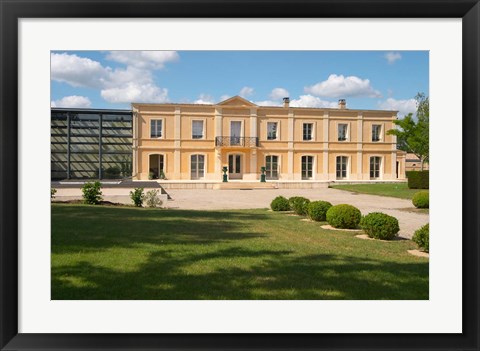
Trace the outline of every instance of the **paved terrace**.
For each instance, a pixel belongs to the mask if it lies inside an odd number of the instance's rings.
[[[412,238],[413,232],[429,221],[428,214],[407,211],[414,208],[411,201],[397,198],[360,194],[325,187],[317,189],[269,189],[235,190],[189,189],[167,189],[167,193],[172,198],[166,202],[166,208],[205,210],[269,208],[270,203],[277,195],[282,195],[288,198],[292,196],[303,196],[312,200],[325,200],[334,204],[346,203],[358,207],[363,214],[374,212],[383,212],[393,216],[399,220],[400,228],[399,236],[406,238]],[[134,188],[118,187],[110,187],[106,185],[103,189],[104,199],[112,202],[131,203],[129,192]],[[80,185],[76,187],[58,187],[56,197],[58,201],[82,198]],[[143,186],[135,183],[135,187]]]

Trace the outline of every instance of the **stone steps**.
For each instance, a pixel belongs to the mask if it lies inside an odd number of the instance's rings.
[[[263,182],[247,182],[243,181],[241,182],[229,181],[231,182],[219,183],[213,185],[213,189],[224,190],[229,190],[250,189],[275,189],[277,188],[276,183]]]

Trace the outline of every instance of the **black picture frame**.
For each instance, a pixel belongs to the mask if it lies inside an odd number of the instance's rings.
[[[0,346],[1,350],[148,350],[210,349],[214,350],[273,349],[362,350],[479,350],[479,239],[478,185],[479,117],[479,90],[480,6],[477,0],[298,0],[232,0],[228,1],[212,0],[116,0],[112,1],[62,0],[0,0],[1,21],[0,150],[0,273]],[[18,146],[18,23],[19,18],[58,18],[155,17],[228,17],[271,18],[275,17],[374,18],[462,18],[463,102],[462,160],[463,164],[463,215],[463,333],[459,334],[18,334],[18,245],[17,241],[18,221]]]

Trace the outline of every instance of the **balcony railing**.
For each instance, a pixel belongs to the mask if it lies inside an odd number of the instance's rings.
[[[215,146],[229,146],[250,147],[258,147],[258,137],[241,137],[221,136],[217,136],[215,140]]]

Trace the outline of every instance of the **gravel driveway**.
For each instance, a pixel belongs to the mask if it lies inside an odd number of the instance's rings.
[[[412,212],[405,209],[414,209],[411,201],[397,198],[360,194],[329,188],[319,189],[277,189],[245,190],[216,190],[198,189],[192,190],[168,189],[167,191],[172,198],[166,205],[170,208],[205,210],[268,208],[272,199],[279,195],[287,197],[296,196],[303,196],[312,200],[323,200],[328,201],[335,205],[345,203],[358,207],[363,214],[374,212],[383,212],[396,217],[399,221],[400,229],[399,236],[410,239],[415,231],[429,221],[429,215],[424,213]]]

